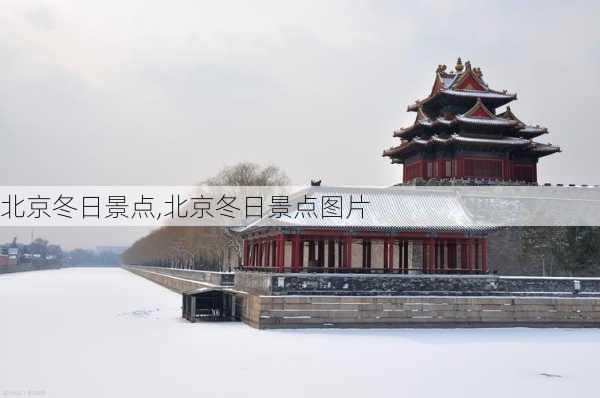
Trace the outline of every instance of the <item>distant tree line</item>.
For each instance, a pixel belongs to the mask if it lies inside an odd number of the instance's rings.
[[[233,262],[233,258],[240,255],[241,243],[237,236],[224,227],[163,226],[137,241],[122,254],[122,259],[125,264],[131,264],[155,266],[164,266],[191,269],[200,269],[217,270],[228,269]],[[289,178],[276,166],[262,167],[254,163],[245,162],[229,167],[225,167],[217,175],[200,183],[215,186],[272,186],[289,184]]]

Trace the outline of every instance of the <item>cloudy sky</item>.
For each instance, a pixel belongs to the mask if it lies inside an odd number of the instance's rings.
[[[216,173],[220,168],[243,160],[276,164],[286,171],[294,184],[306,184],[312,176],[322,178],[325,184],[356,185],[389,185],[401,180],[401,168],[380,156],[383,149],[393,145],[392,130],[412,123],[415,114],[406,113],[406,106],[429,93],[437,64],[454,65],[457,55],[481,68],[491,87],[519,93],[512,109],[525,122],[547,126],[551,132],[540,140],[562,146],[563,153],[541,160],[540,182],[600,184],[595,160],[598,156],[600,41],[600,2],[508,1],[272,1],[230,2],[123,0],[0,0],[0,161],[4,185],[190,185]],[[134,233],[98,234],[86,239],[79,233],[62,236],[63,245],[129,243]]]

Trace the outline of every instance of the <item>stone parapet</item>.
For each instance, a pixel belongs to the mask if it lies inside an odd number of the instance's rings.
[[[376,275],[354,274],[303,274],[299,273],[291,274],[280,273],[238,272],[235,278],[235,288],[252,294],[271,295],[328,295],[359,296],[410,296],[419,295],[450,296],[533,296],[568,297],[572,296],[591,297],[600,297],[600,278],[552,278],[530,277],[512,277],[488,275],[411,275],[386,274]]]
[[[198,288],[233,287],[233,273],[223,273],[207,271],[185,270],[157,267],[135,266],[123,266],[124,269],[143,277],[179,293],[187,292]]]

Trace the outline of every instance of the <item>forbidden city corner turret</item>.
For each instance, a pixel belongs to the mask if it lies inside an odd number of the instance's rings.
[[[384,151],[383,156],[391,158],[392,163],[404,165],[403,183],[411,183],[417,180],[451,180],[455,179],[499,181],[537,184],[537,159],[560,151],[560,147],[533,141],[537,137],[549,132],[545,127],[528,125],[517,118],[509,106],[499,109],[517,98],[516,94],[491,89],[485,82],[480,68],[472,68],[470,62],[463,63],[459,57],[453,71],[447,71],[447,65],[437,66],[434,84],[429,96],[408,106],[408,110],[417,113],[414,125],[396,130],[392,136],[400,138],[400,144]]]

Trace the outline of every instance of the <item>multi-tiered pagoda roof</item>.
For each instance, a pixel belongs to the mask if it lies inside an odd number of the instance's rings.
[[[413,178],[460,178],[477,177],[512,180],[523,176],[523,168],[530,168],[537,163],[538,158],[560,151],[559,147],[534,141],[533,139],[549,132],[545,127],[528,125],[520,120],[508,106],[499,113],[498,108],[506,105],[517,98],[516,94],[491,89],[484,80],[480,69],[471,67],[470,61],[463,64],[459,57],[454,71],[448,73],[445,65],[438,66],[432,90],[428,97],[408,106],[408,111],[416,111],[416,118],[411,126],[394,131],[394,136],[401,139],[400,145],[385,150],[383,155],[391,158],[393,163],[412,165],[413,169],[407,178],[405,169],[405,182]],[[468,173],[456,163],[466,159],[492,162],[503,161],[502,165],[497,169],[502,171],[495,174],[489,170],[480,174],[478,169],[468,166]],[[536,170],[525,172],[528,181],[535,177]],[[438,167],[427,169],[427,162],[440,162]],[[474,165],[486,165],[480,162]]]

